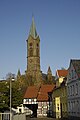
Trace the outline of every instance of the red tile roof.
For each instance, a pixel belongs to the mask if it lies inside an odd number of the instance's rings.
[[[52,91],[55,85],[41,85],[40,90],[39,92],[43,92],[47,93]]]
[[[39,101],[48,101],[49,96],[48,95],[49,92],[53,92],[52,91],[55,87],[55,85],[42,85],[39,91],[39,93],[37,99]]]
[[[58,77],[66,77],[68,73],[68,70],[57,70]]]
[[[37,98],[39,87],[33,86],[29,86],[26,91],[24,97],[25,98]]]
[[[52,91],[55,87],[55,85],[42,85],[39,87],[33,86],[29,86],[25,93],[24,98],[29,98],[27,99],[32,98],[37,98],[37,101],[48,101],[49,95],[48,97],[48,92],[52,92]]]

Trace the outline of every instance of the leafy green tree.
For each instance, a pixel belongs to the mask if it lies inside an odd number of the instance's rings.
[[[6,75],[6,80],[15,79],[15,74],[14,74],[10,72],[7,74]]]
[[[13,88],[12,91],[12,107],[16,108],[18,106],[23,102],[22,99],[23,101],[23,96],[21,91]]]
[[[4,82],[0,82],[0,110],[1,112],[7,109],[9,109],[9,90],[6,85],[6,82],[2,81]]]
[[[18,69],[17,78],[18,79],[20,79],[21,75],[20,69]]]
[[[15,78],[15,75],[11,73],[8,73],[6,76],[6,80],[2,82],[0,82],[0,111],[2,111],[6,110],[10,108],[10,79],[11,81],[11,93],[12,91],[11,95],[12,101],[11,100],[12,106],[12,107],[17,108],[17,106],[18,106],[23,103],[23,96],[25,91],[28,86],[33,85],[35,84],[35,80],[33,80],[31,76],[27,75],[29,76],[23,75],[22,76],[19,69],[18,72],[16,79],[13,81],[12,82],[12,78]]]

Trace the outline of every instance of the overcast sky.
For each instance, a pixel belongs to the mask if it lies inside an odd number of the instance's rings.
[[[27,54],[27,49],[26,40],[28,37],[32,20],[32,13],[34,16],[37,32],[40,37],[40,52],[41,58],[40,56],[41,64],[41,70],[45,73],[47,73],[48,66],[50,66],[53,74],[54,76],[56,69],[60,69],[63,67],[67,69],[69,67],[70,59],[80,59],[80,0],[0,0],[0,79],[3,79],[6,75],[6,74],[10,72],[16,74],[17,74],[18,69],[20,69],[21,73],[24,74],[27,64],[27,58],[26,60]]]

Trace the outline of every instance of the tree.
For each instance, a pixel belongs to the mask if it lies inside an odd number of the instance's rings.
[[[7,109],[9,109],[9,90],[6,85],[6,82],[2,81],[4,82],[0,82],[0,110],[1,112]]]
[[[13,88],[12,91],[12,107],[17,108],[17,106],[18,106],[22,103],[23,97],[23,95],[21,91],[15,88]]]
[[[21,74],[20,69],[18,69],[17,78],[18,80],[21,76]]]
[[[6,80],[15,79],[15,74],[14,74],[10,72],[7,74],[6,75]]]

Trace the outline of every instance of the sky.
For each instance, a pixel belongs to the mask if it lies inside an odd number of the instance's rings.
[[[40,56],[41,70],[45,73],[47,73],[48,67],[49,66],[51,67],[52,73],[54,76],[57,69],[65,68],[66,69],[69,67],[70,59],[80,59],[80,0],[0,0],[0,79],[4,79],[9,72],[14,73],[12,74],[17,74],[18,69],[20,69],[22,75],[23,73],[24,75],[26,68],[27,70],[27,45],[26,41],[28,37],[32,20],[32,14],[34,17],[35,23],[38,35],[39,35],[40,39]]]

